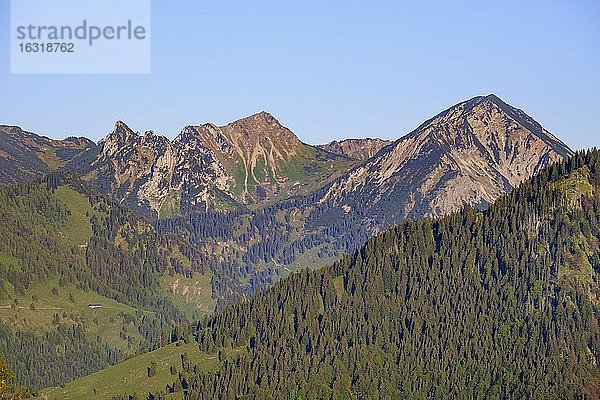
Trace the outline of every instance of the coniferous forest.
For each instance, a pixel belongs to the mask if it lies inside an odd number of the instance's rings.
[[[242,354],[224,361],[216,373],[194,374],[165,388],[164,393],[151,393],[158,398],[184,383],[189,399],[238,398],[248,399],[283,398],[303,399],[386,398],[596,398],[600,392],[600,344],[598,288],[600,269],[600,151],[577,152],[569,161],[551,166],[510,194],[501,197],[487,212],[469,207],[437,220],[426,219],[403,223],[367,241],[364,247],[330,266],[317,270],[304,270],[285,279],[253,299],[228,306],[215,315],[176,331],[174,338],[193,337],[200,349],[210,352],[222,348],[244,346]]]
[[[90,192],[75,178],[53,174],[36,183],[27,183],[0,188],[0,280],[2,287],[0,298],[6,313],[8,309],[20,318],[0,321],[0,352],[16,372],[21,383],[37,388],[59,384],[96,371],[121,360],[126,356],[167,342],[168,331],[175,323],[183,321],[183,317],[161,289],[159,277],[167,268],[184,272],[173,258],[173,248],[179,249],[193,258],[191,249],[181,240],[175,246],[173,239],[156,233],[150,226],[136,219],[129,211]],[[129,332],[114,332],[121,339],[107,340],[90,333],[91,328],[102,330],[99,319],[92,317],[85,319],[57,307],[51,322],[34,320],[18,311],[26,309],[35,317],[36,310],[44,310],[48,299],[33,295],[26,303],[18,301],[26,291],[37,285],[47,285],[51,279],[55,280],[50,300],[68,296],[73,307],[86,308],[88,303],[77,304],[71,292],[97,293],[118,302],[131,312],[113,316],[110,321],[121,320],[130,327]],[[81,203],[79,213],[69,208],[64,200],[67,195]],[[144,312],[133,313],[134,308],[148,310]]]

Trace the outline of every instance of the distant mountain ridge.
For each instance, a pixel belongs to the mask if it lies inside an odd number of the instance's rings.
[[[366,160],[372,157],[380,151],[384,147],[391,143],[393,141],[376,138],[365,138],[363,139],[346,139],[338,141],[336,140],[330,142],[326,144],[318,145],[317,147],[336,154],[348,156],[348,157],[360,160]]]
[[[86,138],[80,137],[71,137],[61,140],[52,139],[25,131],[18,126],[0,125],[0,184],[5,184],[22,182],[34,179],[63,166],[71,159],[88,148],[95,146],[94,142]]]
[[[248,298],[289,273],[307,267],[318,267],[358,248],[370,237],[392,225],[411,219],[442,216],[469,204],[482,209],[543,168],[572,154],[570,149],[521,110],[508,105],[493,95],[472,98],[449,108],[420,125],[417,129],[382,148],[364,162],[303,143],[268,113],[262,112],[220,127],[213,124],[188,125],[173,141],[149,131],[141,135],[119,120],[111,132],[95,146],[75,155],[62,169],[80,177],[101,193],[151,219],[160,232],[179,235],[188,240],[205,256],[201,263],[212,271],[213,296],[219,308],[239,298]]]
[[[25,132],[16,127],[0,126],[0,164],[5,166],[0,174],[0,183],[29,180],[59,167],[80,176],[100,192],[116,198],[141,213],[161,217],[181,215],[193,210],[230,210],[243,206],[254,206],[308,193],[326,187],[328,192],[319,200],[348,211],[353,207],[366,211],[365,224],[374,229],[382,223],[428,215],[442,215],[467,203],[484,206],[545,166],[572,154],[568,147],[524,112],[505,103],[494,95],[476,97],[453,106],[425,122],[412,132],[392,143],[381,139],[350,139],[314,146],[303,143],[294,133],[264,111],[220,127],[213,124],[188,125],[172,140],[149,131],[142,135],[133,131],[123,121],[117,121],[114,130],[96,144],[84,138],[56,141]],[[16,170],[19,174],[7,173]]]

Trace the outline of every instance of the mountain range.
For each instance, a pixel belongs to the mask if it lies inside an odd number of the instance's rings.
[[[6,340],[4,353],[13,351],[24,341],[69,325],[75,330],[59,332],[58,342],[77,336],[92,357],[84,357],[79,371],[67,367],[69,360],[63,357],[53,366],[39,365],[38,358],[53,349],[27,347],[26,360],[10,360],[26,382],[38,388],[70,380],[144,350],[151,350],[182,337],[180,333],[164,333],[183,321],[192,321],[214,312],[226,312],[240,300],[248,301],[294,272],[324,267],[362,248],[366,241],[406,221],[438,219],[470,206],[481,212],[526,181],[574,156],[574,152],[527,114],[492,95],[474,97],[448,108],[393,142],[380,139],[348,139],[315,146],[305,143],[267,112],[261,112],[222,126],[209,123],[185,126],[173,140],[150,131],[138,133],[119,120],[112,131],[97,143],[85,138],[49,139],[14,126],[0,125],[0,210],[5,228],[0,236],[0,269],[4,290],[0,296],[5,301],[0,328]],[[33,299],[28,311],[36,314],[40,296],[49,309],[70,310],[62,313],[48,312],[41,332],[18,320],[22,302]],[[90,322],[91,314],[74,299],[94,298],[114,308],[99,311],[96,320],[120,328],[119,339]],[[224,354],[237,353],[246,342],[238,337]],[[49,261],[52,253],[60,254],[66,265]],[[217,348],[202,342],[207,355]],[[31,244],[20,248],[15,244],[21,241]],[[264,393],[277,393],[269,385]],[[344,291],[351,291],[344,279]],[[334,290],[341,293],[338,280]]]
[[[70,138],[60,141],[48,139],[10,126],[0,126],[0,160],[7,171],[14,166],[20,173],[0,176],[0,182],[7,183],[29,179],[59,168],[80,176],[103,194],[112,196],[148,216],[167,217],[195,210],[230,210],[242,206],[254,206],[309,193],[329,185],[326,195],[321,199],[345,210],[353,207],[369,209],[365,223],[376,228],[389,213],[394,214],[392,223],[402,218],[444,214],[466,204],[487,204],[545,166],[572,154],[571,150],[524,112],[508,105],[493,95],[476,97],[456,105],[428,120],[412,132],[392,143],[379,139],[352,139],[315,146],[302,143],[295,134],[264,111],[221,127],[212,124],[188,125],[172,140],[149,131],[142,135],[133,131],[122,121],[116,122],[114,130],[96,144],[84,138]],[[376,208],[385,212],[371,212]]]
[[[353,139],[316,146],[306,144],[268,113],[261,112],[220,127],[213,124],[188,125],[172,140],[149,131],[141,135],[119,120],[111,132],[96,144],[84,138],[69,138],[62,141],[53,140],[9,126],[0,126],[0,160],[7,171],[20,171],[1,175],[1,183],[35,179],[53,170],[79,178],[93,189],[155,223],[161,232],[183,236],[201,251],[205,268],[213,271],[212,296],[220,306],[263,289],[281,277],[304,266],[319,267],[358,247],[370,236],[407,219],[441,216],[469,204],[484,209],[497,198],[542,169],[573,154],[569,148],[524,112],[505,103],[494,95],[476,97],[453,106],[420,125],[415,130],[393,142],[377,139]]]
[[[288,129],[283,126],[268,113],[262,112],[221,127],[211,124],[187,126],[172,141],[148,131],[143,135],[134,132],[124,123],[118,120],[113,131],[100,141],[97,146],[74,158],[64,169],[80,175],[103,193],[116,197],[143,213],[161,217],[181,214],[182,210],[230,210],[240,206],[267,202],[279,198],[306,192],[335,177],[337,173],[353,164],[352,160],[303,143]]]

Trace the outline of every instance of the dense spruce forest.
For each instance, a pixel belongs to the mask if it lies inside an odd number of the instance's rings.
[[[600,388],[600,345],[598,284],[600,276],[600,151],[580,152],[565,162],[551,166],[483,212],[469,207],[440,219],[408,221],[370,239],[362,248],[325,268],[293,274],[251,300],[228,305],[222,311],[191,326],[177,328],[172,338],[193,337],[201,351],[212,352],[222,348],[245,346],[245,351],[232,359],[225,358],[216,373],[194,373],[190,367],[160,393],[150,393],[151,398],[163,398],[171,391],[184,389],[188,399],[238,398],[243,399],[289,398],[295,399],[456,398],[597,398]]]
[[[52,174],[41,182],[13,185],[0,188],[0,300],[3,306],[3,319],[0,323],[0,352],[16,372],[20,382],[38,388],[59,384],[96,371],[144,349],[151,349],[168,342],[167,330],[184,319],[161,288],[159,279],[166,271],[186,273],[198,259],[194,250],[183,241],[159,234],[148,224],[140,220],[125,209],[89,191],[75,178]],[[86,293],[95,293],[122,306],[118,315],[106,315],[116,327],[122,320],[123,331],[105,332],[101,325],[101,314],[75,314],[65,309],[87,308],[87,303],[75,304],[80,298],[87,299]],[[46,308],[48,299],[58,303],[63,295],[69,307]],[[23,301],[24,294],[34,289],[49,296],[36,294]],[[41,313],[49,314],[48,320],[28,321]],[[104,337],[96,336],[95,331],[104,332]],[[184,265],[180,259],[195,261]],[[82,294],[75,300],[74,292]]]

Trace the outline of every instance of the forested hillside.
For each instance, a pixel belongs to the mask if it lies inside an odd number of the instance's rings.
[[[230,362],[225,359],[216,373],[188,375],[183,383],[176,378],[161,392],[151,394],[159,398],[184,383],[189,398],[308,398],[597,398],[600,391],[600,347],[598,282],[600,277],[600,154],[597,150],[577,154],[566,162],[551,166],[513,192],[500,198],[488,211],[479,211],[471,207],[437,220],[426,219],[403,223],[369,240],[364,247],[330,266],[316,271],[306,270],[290,276],[250,301],[239,302],[189,328],[202,351],[211,353],[219,348],[245,346],[245,351]],[[179,328],[177,336],[186,336]]]
[[[57,384],[93,372],[132,354],[168,342],[163,332],[185,317],[173,304],[174,297],[163,284],[163,276],[191,275],[191,270],[201,271],[195,251],[183,241],[159,234],[148,224],[121,207],[89,191],[74,178],[51,174],[41,182],[7,186],[0,189],[0,355],[7,358],[8,364],[15,369],[20,382],[37,387]],[[101,308],[89,308],[89,304],[100,304]]]
[[[227,212],[191,212],[185,216],[156,221],[155,225],[160,232],[183,238],[198,248],[203,265],[210,267],[213,274],[213,293],[216,299],[218,309],[238,299],[249,298],[278,281],[281,277],[305,267],[317,268],[332,262],[346,253],[355,250],[368,239],[369,233],[361,221],[361,213],[346,213],[341,209],[331,209],[328,205],[316,203],[325,190],[321,189],[308,195],[299,196],[252,210],[243,208]]]

